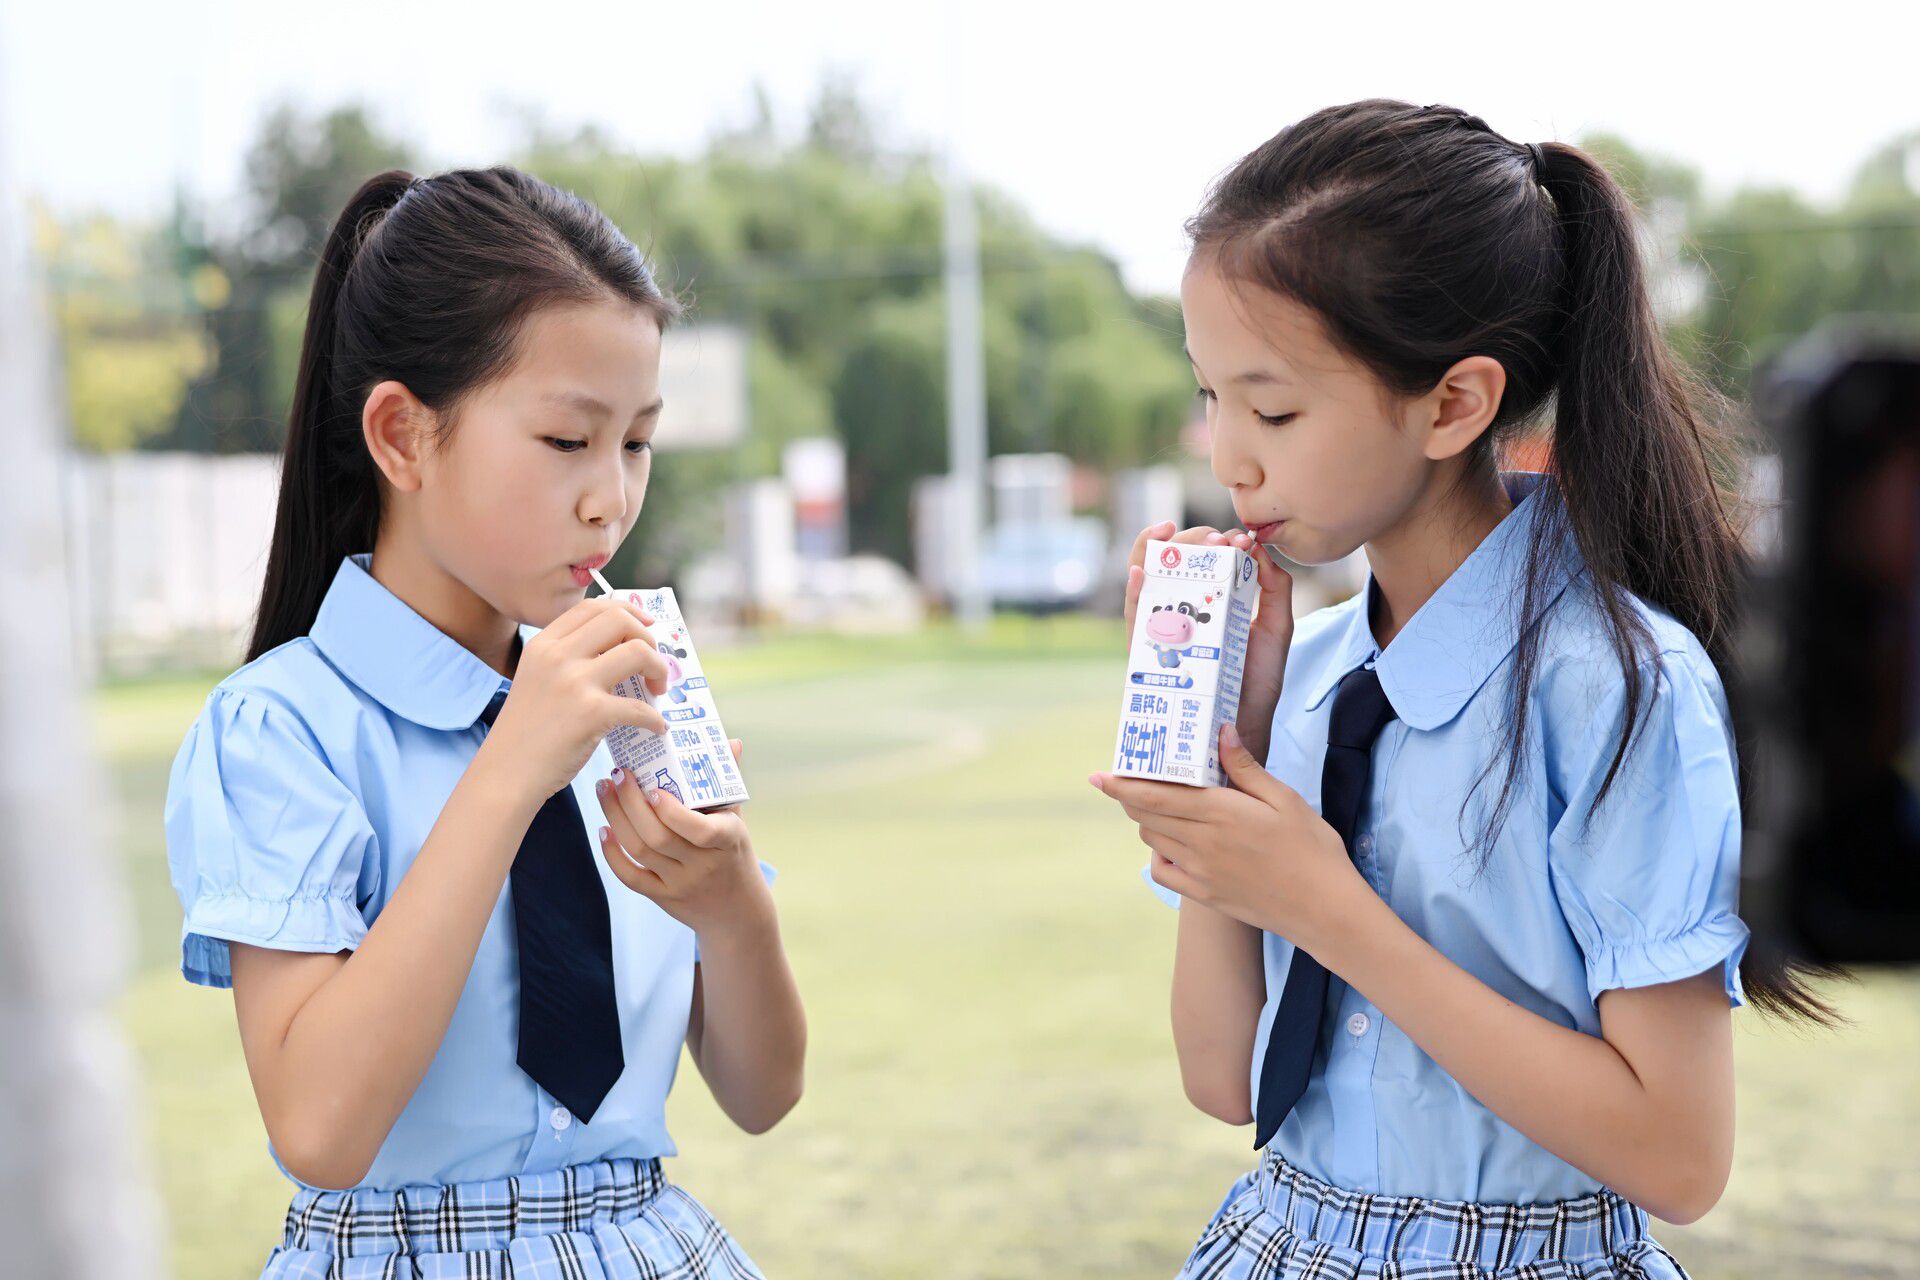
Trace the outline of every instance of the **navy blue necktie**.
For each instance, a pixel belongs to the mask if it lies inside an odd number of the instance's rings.
[[[1304,950],[1296,949],[1288,971],[1261,1068],[1257,1100],[1256,1149],[1266,1147],[1307,1086],[1329,986],[1327,970]],[[1380,732],[1396,716],[1373,666],[1359,668],[1343,677],[1334,699],[1322,780],[1322,815],[1349,848],[1367,792],[1372,745]]]
[[[519,1015],[517,1064],[533,1080],[584,1122],[589,1121],[623,1070],[624,1062],[613,972],[610,909],[579,807],[569,784],[549,797],[535,814],[509,872],[519,963]],[[501,690],[482,714],[481,719],[490,729],[507,695]]]

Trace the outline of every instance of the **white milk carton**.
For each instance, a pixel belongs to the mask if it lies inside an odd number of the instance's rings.
[[[638,675],[622,681],[614,690],[621,695],[639,698],[658,707],[667,725],[665,735],[620,725],[605,739],[615,763],[633,775],[647,793],[661,787],[692,809],[707,809],[744,802],[749,797],[672,588],[636,591],[641,605],[656,621],[649,631],[668,662],[669,688],[656,698]]]
[[[1249,554],[1234,547],[1149,541],[1144,562],[1145,573],[1133,629],[1113,772],[1197,786],[1221,785],[1217,743],[1220,727],[1236,717],[1248,637],[1258,596],[1257,566]]]

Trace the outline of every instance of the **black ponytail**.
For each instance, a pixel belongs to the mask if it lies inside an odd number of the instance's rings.
[[[1596,160],[1573,146],[1516,144],[1456,108],[1372,99],[1316,112],[1251,152],[1215,184],[1187,229],[1197,252],[1211,252],[1228,275],[1280,293],[1314,310],[1333,340],[1399,396],[1425,395],[1459,359],[1476,354],[1497,358],[1508,378],[1495,418],[1467,459],[1466,475],[1490,473],[1510,441],[1548,430],[1557,484],[1546,490],[1525,565],[1519,638],[1503,740],[1479,782],[1504,763],[1500,793],[1475,841],[1484,859],[1510,811],[1527,738],[1530,696],[1538,671],[1544,603],[1556,549],[1570,533],[1589,566],[1593,593],[1624,678],[1627,714],[1594,808],[1607,798],[1650,698],[1641,673],[1655,646],[1629,595],[1665,609],[1697,636],[1718,668],[1732,668],[1735,625],[1747,571],[1738,487],[1739,413],[1675,360],[1652,310],[1631,199]],[[1838,1015],[1806,986],[1803,975],[1836,971],[1799,968],[1756,946],[1742,959],[1741,980],[1754,1005],[1771,1013],[1834,1022]]]
[[[381,510],[377,471],[358,431],[350,433],[330,429],[343,414],[341,391],[332,373],[337,312],[342,284],[366,232],[404,195],[413,177],[395,169],[368,180],[346,204],[322,246],[310,298],[285,443],[276,518],[256,627],[247,655],[249,661],[286,640],[307,633],[342,558],[372,548]]]
[[[645,309],[664,328],[681,313],[678,301],[662,292],[634,246],[602,213],[584,201],[509,167],[417,177],[396,169],[370,178],[347,203],[327,237],[316,268],[288,423],[276,519],[248,661],[309,631],[343,557],[373,549],[383,509],[383,481],[365,444],[360,419],[366,393],[380,380],[397,379],[438,416],[444,433],[462,398],[509,367],[525,317],[543,305],[614,298]]]

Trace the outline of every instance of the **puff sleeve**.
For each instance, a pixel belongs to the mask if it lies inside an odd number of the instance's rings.
[[[294,711],[262,695],[219,688],[190,728],[172,765],[164,815],[171,880],[183,908],[182,973],[189,981],[219,988],[231,987],[230,941],[297,952],[330,953],[356,948],[366,935],[361,877],[377,873],[374,832],[358,796],[330,769],[315,738]]]
[[[1587,817],[1612,760],[1625,709],[1623,681],[1602,696],[1569,734],[1562,778],[1567,804],[1549,839],[1549,869],[1559,906],[1583,955],[1590,994],[1680,980],[1718,968],[1731,1006],[1745,1003],[1737,967],[1748,941],[1748,929],[1736,915],[1742,830],[1735,753],[1719,678],[1704,655],[1672,651],[1643,667],[1643,721],[1601,807]]]

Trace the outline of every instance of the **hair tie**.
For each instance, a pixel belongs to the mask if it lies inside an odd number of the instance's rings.
[[[1530,157],[1534,180],[1544,185],[1544,180],[1547,164],[1547,156],[1542,143],[1526,143],[1525,148]]]

